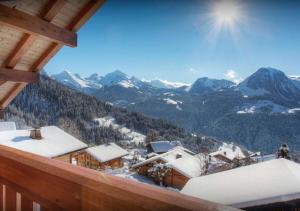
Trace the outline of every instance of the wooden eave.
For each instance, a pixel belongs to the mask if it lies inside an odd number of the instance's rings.
[[[38,1],[26,0],[2,1],[0,3],[0,93],[0,117],[4,109],[20,92],[28,83],[37,81],[38,74],[47,63],[64,45],[76,47],[77,43],[77,32],[80,28],[101,6],[105,0],[42,0]]]

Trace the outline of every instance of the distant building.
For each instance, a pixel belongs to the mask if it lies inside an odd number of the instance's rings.
[[[108,143],[110,144],[105,144],[93,147],[91,147],[87,149],[83,152],[79,153],[76,155],[76,159],[77,165],[83,166],[86,167],[93,169],[100,169],[113,168],[111,169],[119,168],[123,167],[123,164],[122,157],[128,155],[128,151],[124,149],[113,143]]]
[[[139,163],[132,166],[132,169],[142,175],[149,177],[153,178],[156,183],[160,183],[159,178],[155,177],[152,177],[152,170],[155,166],[159,164],[163,164],[168,169],[168,173],[163,177],[163,183],[165,186],[169,186],[181,189],[186,183],[190,178],[197,177],[201,175],[203,171],[203,168],[205,164],[204,158],[200,155],[193,155],[189,153],[182,147],[177,147],[167,152],[162,154],[156,155],[144,161]]]
[[[41,139],[34,139],[31,135],[33,130],[16,130],[4,131],[0,132],[0,145],[2,145],[14,148],[20,150],[59,160],[71,163],[73,155],[84,149],[88,147],[87,145],[74,137],[55,126],[49,126],[40,128],[39,134],[41,135]]]
[[[214,157],[219,160],[223,161],[227,163],[231,163],[235,158],[242,159],[246,158],[246,157],[250,156],[248,152],[246,150],[242,150],[239,146],[235,145],[232,143],[226,144],[228,143],[223,143],[223,145],[219,147],[220,148],[216,151],[209,154],[212,157]]]
[[[181,192],[184,194],[203,199],[247,210],[297,210],[300,206],[300,165],[294,162],[284,159],[277,159],[255,164],[234,169],[222,172],[190,179]]]
[[[15,122],[0,122],[0,132],[5,131],[12,131],[16,130],[16,126]]]
[[[151,142],[146,146],[147,150],[147,153],[154,153],[161,154],[166,152],[174,148],[175,146],[170,143],[169,141],[154,141],[156,142]]]

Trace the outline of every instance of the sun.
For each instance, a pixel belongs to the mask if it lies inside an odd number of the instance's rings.
[[[239,20],[241,15],[241,8],[237,1],[231,0],[221,0],[223,1],[219,1],[213,5],[212,13],[211,13],[215,21],[215,24],[219,25],[221,27],[228,26],[232,26],[236,24]]]

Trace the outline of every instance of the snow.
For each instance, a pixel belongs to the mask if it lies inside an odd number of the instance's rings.
[[[16,126],[15,122],[0,122],[0,132],[3,131],[12,131],[16,130]]]
[[[84,143],[55,126],[41,127],[41,133],[43,138],[40,140],[35,140],[30,138],[30,130],[22,130],[8,131],[0,132],[0,144],[6,146],[29,152],[51,158],[55,157],[85,148],[89,147]]]
[[[164,101],[168,104],[175,105],[182,104],[182,101],[176,101],[170,98],[164,98],[163,101]]]
[[[214,156],[219,154],[224,156],[232,160],[236,157],[243,158],[245,157],[245,155],[243,151],[240,147],[235,145],[236,144],[231,143],[227,143],[223,142],[222,146],[220,146],[218,150],[215,152],[209,154],[212,156]]]
[[[300,198],[300,165],[291,161],[284,159],[277,159],[260,163],[238,168],[209,175],[195,178],[189,180],[182,190],[181,193],[203,199],[239,208],[242,208],[287,201]]]
[[[175,148],[165,153],[158,155],[157,155],[139,163],[132,166],[134,168],[136,168],[155,161],[160,160],[164,161],[166,166],[168,166],[176,170],[182,174],[189,178],[195,177],[201,175],[202,171],[202,167],[204,166],[204,157],[201,155],[192,155],[186,151],[183,147],[175,147]],[[178,158],[178,156],[179,155],[182,157]]]
[[[289,108],[288,113],[293,114],[299,112],[300,112],[300,108],[292,108],[294,109],[290,109]]]
[[[142,134],[135,131],[133,131],[125,127],[115,123],[115,119],[114,118],[110,116],[105,116],[107,117],[96,118],[95,121],[98,122],[100,127],[112,127],[112,128],[117,130],[122,134],[123,134],[125,139],[136,145],[143,144],[144,144],[146,137],[146,136]]]
[[[237,114],[251,114],[263,112],[266,112],[266,110],[271,113],[280,113],[284,114],[289,113],[294,111],[284,106],[279,105],[272,102],[273,101],[265,100],[259,100],[252,104],[248,103],[247,103],[238,108],[237,109]]]
[[[185,86],[190,86],[190,84],[178,82],[172,82],[165,80],[160,79],[148,80],[142,79],[142,81],[147,83],[154,87],[162,89],[174,89],[179,88]]]
[[[113,143],[109,143],[111,144],[105,144],[93,147],[86,149],[86,152],[91,155],[97,160],[102,163],[107,161],[122,157],[128,154],[128,153],[129,152],[124,149]]]
[[[176,170],[182,174],[189,178],[197,177],[201,175],[203,169],[205,164],[205,157],[201,155],[190,156],[186,156],[188,155],[187,153],[184,157],[171,161],[168,164],[167,162],[167,166],[172,168]]]
[[[153,152],[158,153],[166,152],[175,147],[168,141],[157,141],[155,142],[150,142],[151,147],[153,150]]]
[[[295,86],[300,90],[300,76],[289,76],[289,77],[292,81]]]

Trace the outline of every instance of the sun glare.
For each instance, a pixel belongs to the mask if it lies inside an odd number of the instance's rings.
[[[216,3],[213,8],[212,14],[215,20],[216,24],[220,25],[218,26],[231,25],[231,26],[234,24],[238,21],[240,14],[240,9],[238,4],[237,1],[229,0],[226,1],[224,0]]]
[[[248,20],[244,10],[244,4],[239,0],[216,0],[211,2],[210,6],[207,13],[203,16],[206,24],[210,32],[207,35],[207,40],[210,42],[215,43],[220,35],[225,35],[224,32],[228,32],[234,40],[238,42],[240,38],[240,34],[242,25],[245,25]]]

